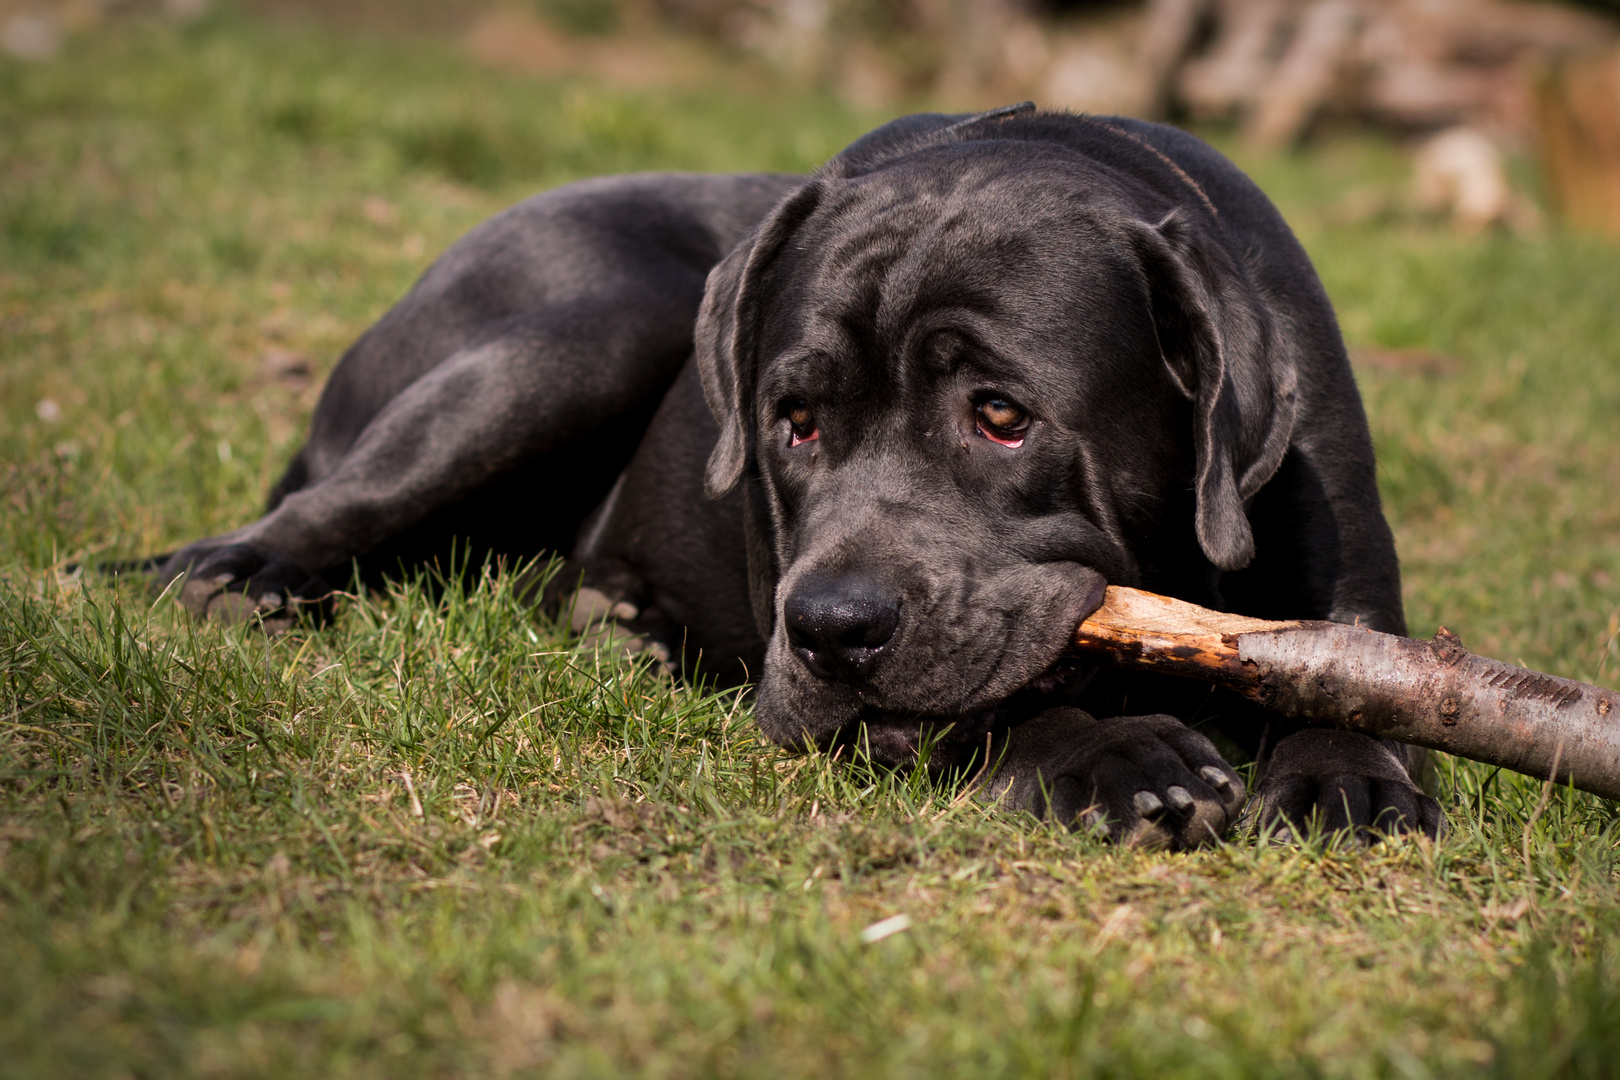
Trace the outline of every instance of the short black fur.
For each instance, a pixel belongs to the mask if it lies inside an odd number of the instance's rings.
[[[567,554],[574,579],[636,611],[630,628],[714,678],[757,682],[756,714],[766,735],[790,746],[859,744],[879,762],[904,765],[929,741],[936,769],[975,774],[986,795],[1132,842],[1189,846],[1218,839],[1245,801],[1237,775],[1187,719],[1211,722],[1263,760],[1258,793],[1269,818],[1296,829],[1312,817],[1355,829],[1438,829],[1438,807],[1412,783],[1420,759],[1402,747],[1341,733],[1329,739],[1197,687],[1080,666],[1065,653],[1070,630],[1098,604],[1104,582],[1135,585],[1248,615],[1357,621],[1392,633],[1404,630],[1396,556],[1375,488],[1371,441],[1332,310],[1305,254],[1266,197],[1227,160],[1185,132],[1137,121],[1039,112],[1023,106],[976,116],[911,115],[865,136],[811,177],[650,175],[588,181],[534,197],[468,234],[343,357],[323,393],[309,435],[257,522],[177,551],[159,578],[189,574],[182,596],[197,613],[281,618],[344,581],[449,556]],[[985,408],[1020,421],[1015,432],[985,420]]]

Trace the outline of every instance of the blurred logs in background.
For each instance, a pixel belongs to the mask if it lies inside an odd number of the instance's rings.
[[[1534,203],[1510,185],[1503,155],[1537,162],[1547,204],[1571,226],[1620,238],[1620,0],[1591,0],[1581,5],[1538,0],[981,0],[350,0],[343,18],[355,23],[424,23],[461,33],[474,55],[489,62],[559,73],[585,69],[600,77],[644,80],[660,70],[673,79],[694,63],[656,63],[654,41],[682,40],[755,57],[785,77],[828,88],[869,109],[972,108],[1029,98],[1044,106],[1181,121],[1229,123],[1258,151],[1288,149],[1330,125],[1361,124],[1392,131],[1414,146],[1413,202],[1424,211],[1447,214],[1465,232],[1489,228],[1534,229],[1540,220]],[[124,14],[160,12],[182,20],[203,14],[209,0],[0,0],[0,63],[50,58],[71,33]],[[332,8],[318,0],[241,0],[248,7],[332,18]]]

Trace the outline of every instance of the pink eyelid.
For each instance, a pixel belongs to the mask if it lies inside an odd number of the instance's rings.
[[[819,440],[819,428],[814,429],[806,436],[801,437],[797,432],[790,432],[790,447],[795,447],[808,442]]]
[[[976,425],[980,434],[991,441],[1010,448],[1017,448],[1022,446],[1025,440],[1022,434],[1012,439],[1000,437],[981,423]]]

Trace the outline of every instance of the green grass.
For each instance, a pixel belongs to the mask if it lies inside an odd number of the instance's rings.
[[[679,687],[571,641],[492,580],[439,592],[417,582],[343,604],[332,626],[274,637],[193,624],[137,587],[62,575],[69,559],[160,550],[248,519],[298,439],[323,371],[444,244],[527,192],[593,172],[639,168],[808,168],[876,120],[741,73],[674,93],[507,77],[472,67],[446,47],[263,24],[227,10],[188,27],[113,22],[43,66],[0,62],[0,900],[0,1076],[505,1075],[1613,1076],[1620,1058],[1619,899],[1613,806],[1450,759],[1436,770],[1453,831],[1443,843],[1396,842],[1365,853],[1238,843],[1190,856],[1121,852],[964,802],[919,782],[761,746],[745,700]],[[1615,686],[1620,615],[1620,344],[1620,250],[1569,236],[1464,239],[1399,212],[1362,225],[1342,221],[1346,197],[1397,190],[1401,159],[1389,145],[1346,137],[1300,158],[1245,161],[1301,229],[1356,347],[1421,348],[1450,357],[1449,373],[1362,371],[1415,632],[1446,622],[1478,650]],[[859,931],[902,912],[912,928],[868,946]],[[272,350],[309,357],[314,380],[282,378]]]

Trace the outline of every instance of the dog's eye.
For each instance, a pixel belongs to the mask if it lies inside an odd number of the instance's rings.
[[[784,404],[784,414],[790,425],[790,447],[819,439],[819,431],[814,414],[807,404],[801,399],[794,399]]]
[[[976,405],[976,417],[977,429],[982,436],[1004,446],[1013,447],[1021,446],[1031,421],[1028,413],[1020,407],[1002,398],[990,397],[979,401]]]

